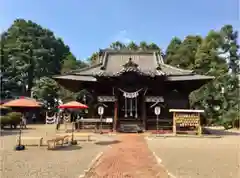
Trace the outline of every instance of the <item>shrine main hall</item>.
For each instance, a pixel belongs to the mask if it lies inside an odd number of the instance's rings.
[[[154,106],[159,106],[161,110],[158,121],[158,126],[163,127],[172,126],[172,114],[168,110],[173,108],[180,109],[189,109],[189,94],[214,78],[210,76],[198,75],[194,71],[177,68],[164,63],[164,60],[158,51],[150,50],[145,51],[143,50],[136,51],[126,50],[118,50],[106,49],[101,51],[100,49],[97,64],[61,75],[52,77],[60,84],[71,91],[76,92],[85,89],[91,94],[94,100],[90,107],[92,108],[87,117],[92,118],[99,118],[98,109],[94,106],[101,104],[105,107],[104,110],[103,119],[112,118],[112,128],[116,130],[123,124],[135,124],[146,130],[156,129],[156,116],[154,112]]]

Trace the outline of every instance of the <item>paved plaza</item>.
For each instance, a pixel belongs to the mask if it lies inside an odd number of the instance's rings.
[[[84,174],[84,170],[88,169],[89,166],[96,156],[107,148],[107,145],[97,144],[93,143],[81,142],[76,146],[66,146],[62,148],[55,150],[47,150],[46,146],[39,147],[37,146],[26,146],[26,150],[22,151],[15,151],[14,146],[16,145],[16,141],[17,131],[4,131],[1,137],[1,148],[0,152],[1,162],[1,168],[0,173],[2,177],[7,178],[50,178],[76,178],[80,176],[78,175]],[[55,133],[54,125],[40,125],[35,126],[29,126],[29,130],[23,130],[23,136],[43,136],[44,140],[46,141],[48,137],[52,137]],[[102,141],[106,138],[101,138]]]
[[[74,146],[68,146],[55,150],[47,150],[46,144],[46,140],[56,134],[55,125],[34,125],[23,131],[23,136],[42,136],[45,141],[43,147],[33,146],[26,146],[26,151],[15,151],[16,139],[18,132],[17,130],[8,130],[2,131],[1,140],[1,173],[2,177],[7,178],[13,178],[17,177],[22,178],[66,178],[64,177],[78,178],[85,175],[85,178],[158,178],[156,177],[166,178],[170,176],[180,178],[204,178],[208,177],[215,178],[235,178],[240,176],[240,139],[239,135],[226,135],[221,138],[191,138],[187,137],[179,138],[174,137],[162,138],[149,136],[146,134],[131,134],[99,135],[95,134],[93,142],[80,141],[78,145]],[[95,159],[100,155],[99,159]]]
[[[159,138],[147,139],[148,144],[150,149],[161,159],[162,163],[167,169],[173,175],[178,178],[204,178],[208,177],[215,178],[235,178],[240,177],[240,136],[229,136],[231,135],[220,138],[175,138],[177,137],[169,138]]]

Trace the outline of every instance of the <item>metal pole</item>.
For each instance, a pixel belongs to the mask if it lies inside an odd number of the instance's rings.
[[[74,129],[74,122],[72,122],[72,143],[74,140],[74,133],[73,135]]]
[[[158,114],[157,117],[157,136],[159,133],[159,125],[158,120],[159,122]]]
[[[21,141],[22,129],[22,123],[20,122],[19,136],[18,141],[18,145],[16,145],[15,150],[19,151],[24,150],[25,150],[25,147],[26,146],[22,145]]]
[[[18,146],[21,146],[21,141],[22,127],[22,122],[20,122],[19,136],[19,139]]]

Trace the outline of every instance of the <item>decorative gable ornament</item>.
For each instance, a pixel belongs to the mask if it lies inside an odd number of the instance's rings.
[[[133,62],[131,57],[130,57],[128,62],[124,64],[123,65],[124,68],[138,68],[138,64],[137,64],[134,62]]]

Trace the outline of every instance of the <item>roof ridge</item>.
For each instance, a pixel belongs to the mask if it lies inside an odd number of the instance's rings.
[[[176,67],[166,64],[163,62],[164,63],[160,63],[160,65],[163,65],[170,68],[183,72],[188,72],[192,73],[195,71],[191,70],[183,69]]]
[[[155,63],[157,69],[159,66],[159,62],[156,52],[155,53],[154,51],[153,56],[155,60],[154,59]]]
[[[101,62],[102,66],[101,65],[101,70],[105,70],[107,65],[107,58],[108,60],[107,56],[109,55],[108,52],[104,52],[104,54],[101,58]]]
[[[90,65],[89,66],[79,69],[72,70],[65,73],[64,72],[64,76],[66,74],[72,74],[77,72],[81,72],[94,68],[98,67],[102,65],[101,63],[96,63],[98,64]]]
[[[160,62],[158,63],[162,63],[160,64],[164,63],[163,56],[161,54],[156,54],[158,58],[159,57]]]
[[[116,49],[111,49],[107,48],[105,49],[100,49],[100,52],[104,53],[108,52],[106,53],[117,53],[117,54],[121,53],[119,54],[124,53],[129,53],[133,54],[146,53],[152,53],[160,51],[156,49],[141,50],[143,49],[134,50],[126,49],[118,49],[120,50]]]

